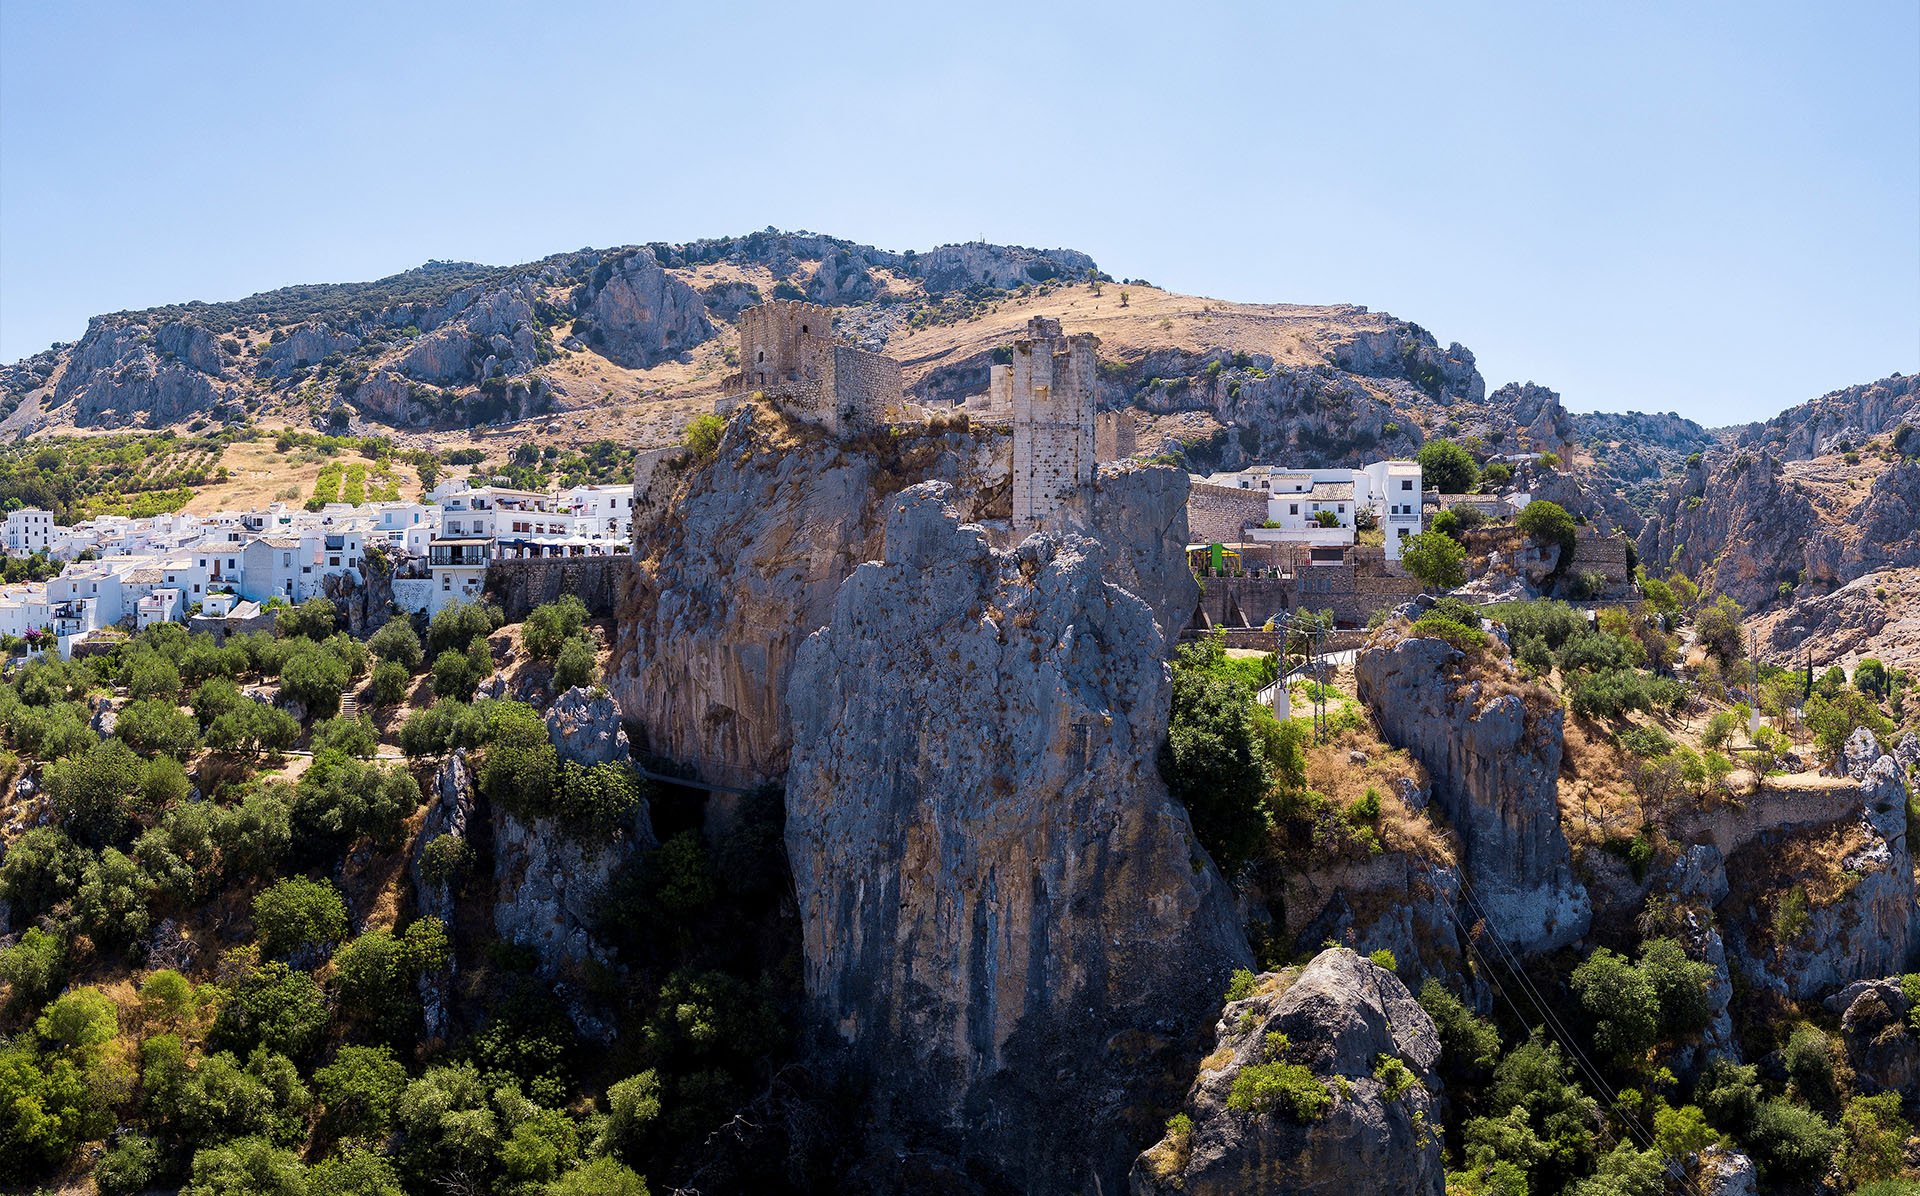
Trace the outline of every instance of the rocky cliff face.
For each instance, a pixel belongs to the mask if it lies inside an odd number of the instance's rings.
[[[1829,456],[1811,461],[1789,461],[1766,448],[1717,454],[1690,468],[1640,534],[1639,550],[1642,560],[1683,571],[1754,610],[1780,600],[1783,590],[1807,598],[1836,588],[1875,569],[1920,565],[1920,539],[1911,534],[1920,518],[1920,464],[1910,460],[1876,467]]]
[[[610,1038],[614,1030],[594,1014],[575,983],[574,971],[586,961],[607,962],[610,954],[592,935],[601,894],[619,866],[634,853],[656,847],[647,803],[642,799],[629,823],[608,835],[587,835],[548,817],[525,820],[506,810],[493,810],[495,929],[503,940],[534,949],[542,976],[550,981],[580,1033],[593,1038]],[[577,686],[565,692],[544,712],[549,734],[561,759],[584,765],[626,761],[629,747],[616,702]]]
[[[1871,734],[1862,729],[1848,746],[1844,765],[1855,788],[1844,796],[1852,816],[1839,821],[1811,821],[1760,834],[1726,860],[1731,898],[1721,905],[1728,922],[1731,964],[1753,988],[1777,992],[1796,1001],[1814,998],[1854,981],[1903,972],[1915,953],[1920,917],[1906,823],[1907,792],[1894,756],[1882,755]]]
[[[649,249],[637,248],[607,254],[573,298],[578,320],[586,326],[575,333],[615,363],[632,368],[644,368],[675,356],[710,338],[715,333],[700,296],[686,283],[665,273]]]
[[[881,522],[875,513],[882,497],[911,482],[937,478],[958,484],[956,498],[970,517],[989,516],[995,501],[1005,504],[1005,470],[994,436],[959,433],[931,434],[910,442],[890,439],[875,452],[854,451],[759,406],[748,406],[733,418],[713,459],[691,466],[666,514],[637,547],[635,571],[620,616],[608,683],[631,721],[644,731],[647,750],[698,766],[730,783],[759,783],[784,772],[789,738],[785,701],[793,655],[804,638],[830,620],[839,585],[861,562],[879,556]]]
[[[1254,997],[1226,1005],[1215,1028],[1216,1049],[1192,1087],[1183,1110],[1191,1120],[1190,1132],[1168,1136],[1140,1156],[1131,1174],[1132,1196],[1240,1196],[1253,1191],[1348,1196],[1370,1192],[1438,1196],[1446,1189],[1438,1126],[1437,1075],[1432,1071],[1441,1051],[1435,1025],[1397,977],[1349,950],[1335,947],[1316,956],[1288,987],[1280,974],[1260,977]],[[1323,1116],[1304,1121],[1283,1110],[1234,1110],[1227,1101],[1246,1069],[1281,1061],[1306,1066],[1331,1099]],[[1405,1071],[1404,1088],[1396,1093],[1382,1078],[1382,1060],[1396,1060]],[[1276,1053],[1269,1035],[1284,1034],[1287,1046]]]
[[[1389,631],[1360,653],[1355,665],[1358,694],[1374,714],[1387,741],[1411,751],[1431,774],[1434,800],[1457,832],[1473,909],[1508,944],[1525,951],[1549,950],[1580,938],[1592,920],[1588,894],[1573,875],[1568,844],[1560,827],[1556,794],[1562,747],[1562,710],[1550,700],[1528,700],[1518,680],[1508,676],[1496,685],[1461,675],[1462,654],[1442,640],[1396,637]]]
[[[863,565],[838,589],[829,624],[802,645],[787,693],[793,728],[786,839],[803,926],[807,996],[834,1054],[870,1086],[874,1123],[892,1138],[952,1155],[989,1184],[1033,1192],[1116,1191],[1135,1150],[1177,1092],[1164,1091],[1168,1067],[1195,1057],[1192,1038],[1234,967],[1249,960],[1227,893],[1154,767],[1169,702],[1163,640],[1149,604],[1110,580],[1102,545],[1077,537],[1032,536],[1015,551],[994,552],[981,528],[963,524],[949,485],[929,482],[887,499],[884,560]]]
[[[74,402],[76,423],[98,426],[117,427],[170,423],[210,409],[223,397],[226,372],[222,350],[206,329],[182,322],[137,323],[122,317],[105,316],[90,321],[87,332],[73,348],[68,367],[53,390],[53,405]]]
[[[1894,375],[1884,379],[1837,390],[1790,409],[1761,424],[1730,430],[1736,447],[1768,450],[1784,460],[1803,460],[1860,446],[1865,440],[1905,423],[1920,423],[1920,375]]]

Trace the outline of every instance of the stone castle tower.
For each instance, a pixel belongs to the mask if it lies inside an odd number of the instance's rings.
[[[1057,320],[1037,316],[1029,321],[1025,336],[1014,341],[1012,365],[992,380],[994,388],[1008,390],[1013,414],[1013,528],[1018,534],[1056,526],[1060,513],[1079,487],[1093,483],[1096,470],[1095,418],[1097,337],[1089,333],[1065,336]]]
[[[758,392],[775,401],[782,409],[837,433],[852,433],[882,425],[890,409],[901,407],[904,387],[898,361],[845,344],[834,334],[830,308],[798,300],[774,300],[745,309],[739,316],[739,372],[723,380],[723,389],[734,398]]]

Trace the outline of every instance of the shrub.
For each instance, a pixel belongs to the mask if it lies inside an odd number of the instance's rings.
[[[372,723],[363,715],[352,719],[333,718],[320,721],[314,727],[309,746],[315,756],[330,752],[365,759],[372,759],[378,750],[378,735]]]
[[[1404,568],[1425,586],[1435,589],[1451,589],[1465,583],[1464,549],[1457,541],[1439,531],[1424,531],[1408,539],[1402,549],[1401,561]]]
[[[1571,561],[1577,542],[1577,526],[1572,516],[1560,505],[1547,500],[1534,500],[1522,510],[1516,520],[1516,526],[1539,543],[1556,545],[1561,549],[1556,571],[1564,571]]]
[[[417,978],[445,966],[449,949],[444,925],[436,918],[420,918],[399,935],[384,929],[368,930],[339,949],[334,958],[336,988],[343,1015],[369,1025],[382,1036],[402,1044],[411,1036],[419,1010]]]
[[[199,1150],[193,1157],[190,1183],[180,1191],[180,1196],[234,1196],[238,1192],[250,1196],[305,1196],[308,1190],[305,1169],[294,1152],[274,1145],[265,1138],[256,1136],[237,1139]]]
[[[554,670],[554,688],[563,691],[572,687],[592,685],[597,680],[598,669],[595,652],[591,642],[582,637],[577,636],[566,641],[558,654]]]
[[[35,1032],[56,1049],[83,1052],[113,1041],[119,1030],[117,1007],[99,988],[79,988],[55,999],[35,1022]]]
[[[347,928],[347,914],[341,895],[330,883],[294,876],[277,882],[256,896],[253,906],[255,932],[264,954],[271,958],[286,958],[326,950],[343,938]]]
[[[1812,1175],[1830,1159],[1840,1140],[1840,1131],[1811,1110],[1787,1100],[1777,1098],[1759,1103],[1744,1143],[1751,1149],[1769,1181]]]
[[[1606,671],[1580,674],[1570,684],[1570,704],[1575,713],[1588,717],[1617,720],[1630,710],[1647,710],[1652,704],[1650,695],[1643,679],[1634,671],[1627,669],[1614,669]]]
[[[53,827],[42,826],[30,829],[13,842],[0,862],[0,896],[10,904],[12,917],[19,923],[40,917],[76,891],[89,857],[64,831]]]
[[[650,1069],[613,1084],[607,1090],[608,1115],[602,1130],[601,1149],[621,1158],[637,1160],[644,1140],[660,1113],[660,1086],[656,1072]]]
[[[1226,1102],[1229,1109],[1244,1114],[1266,1114],[1281,1112],[1293,1120],[1307,1122],[1318,1120],[1333,1104],[1332,1094],[1310,1069],[1300,1064],[1281,1062],[1267,1062],[1245,1065],[1234,1079]]]
[[[367,693],[367,701],[371,706],[381,709],[390,708],[405,700],[411,684],[411,675],[404,665],[396,661],[383,659],[374,669]]]
[[[1391,972],[1397,971],[1397,960],[1391,949],[1384,947],[1376,949],[1369,953],[1368,958],[1374,965]]]
[[[1793,1088],[1805,1102],[1822,1107],[1831,1107],[1837,1102],[1838,1094],[1835,1081],[1832,1043],[1824,1032],[1812,1025],[1802,1025],[1791,1033],[1782,1051],[1782,1061]]]
[[[1429,441],[1418,450],[1415,458],[1422,470],[1422,484],[1425,490],[1459,494],[1470,492],[1478,479],[1479,471],[1472,455],[1464,448],[1447,439],[1435,439]]]
[[[1849,1101],[1842,1113],[1841,1124],[1842,1141],[1837,1162],[1840,1173],[1853,1185],[1892,1181],[1902,1176],[1904,1168],[1904,1145],[1913,1133],[1913,1127],[1902,1115],[1900,1094],[1889,1092],[1871,1096],[1856,1096]]]
[[[1656,1148],[1668,1158],[1680,1159],[1713,1145],[1721,1139],[1719,1133],[1709,1126],[1702,1110],[1693,1104],[1675,1108],[1663,1105],[1655,1110],[1654,1131]]]
[[[1487,636],[1479,627],[1466,625],[1443,617],[1437,614],[1428,614],[1416,621],[1408,631],[1411,637],[1440,639],[1465,653],[1485,648],[1489,641]]]
[[[409,674],[418,671],[424,661],[424,648],[409,621],[395,617],[382,625],[368,641],[368,647],[381,661],[399,665]]]
[[[687,423],[681,442],[697,460],[704,460],[716,453],[725,427],[725,421],[716,415],[702,414],[694,417]]]
[[[1225,993],[1224,1000],[1228,1003],[1247,999],[1253,995],[1257,980],[1256,974],[1248,968],[1237,968],[1231,973],[1229,985]]]

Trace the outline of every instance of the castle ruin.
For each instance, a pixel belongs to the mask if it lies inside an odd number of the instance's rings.
[[[857,432],[884,425],[890,408],[899,409],[903,403],[903,384],[900,364],[892,358],[848,345],[833,334],[831,309],[799,300],[774,300],[743,310],[738,317],[740,372],[727,377],[722,384],[730,398],[759,393],[774,401],[781,409],[838,435]]]
[[[1017,535],[1057,525],[1063,510],[1079,488],[1094,482],[1097,462],[1095,388],[1097,337],[1089,333],[1064,336],[1059,321],[1037,316],[1028,322],[1025,336],[1014,341],[1011,365],[994,367],[990,374],[990,394],[1008,399],[1013,413],[1013,526]]]

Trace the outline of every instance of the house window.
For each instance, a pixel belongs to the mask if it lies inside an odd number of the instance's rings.
[[[1404,491],[1410,491],[1413,487],[1412,480],[1402,480],[1401,485],[1401,489]]]
[[[451,582],[450,576],[443,575],[442,582],[443,592],[451,589],[450,581]]]
[[[291,567],[291,553],[283,553],[283,567]]]
[[[329,566],[336,568],[340,566],[340,559],[338,556],[329,557]]]
[[[1289,514],[1295,516],[1299,515],[1299,504],[1295,503],[1293,504],[1289,504]]]

